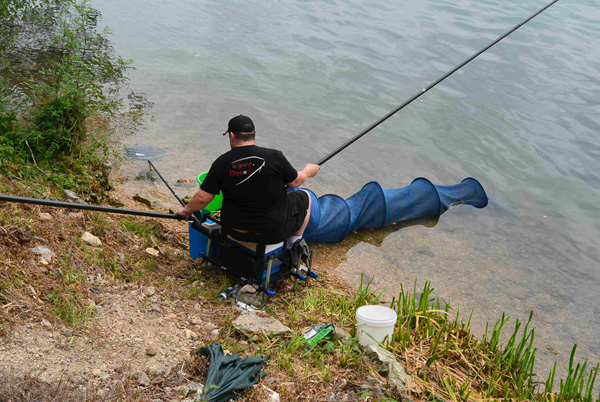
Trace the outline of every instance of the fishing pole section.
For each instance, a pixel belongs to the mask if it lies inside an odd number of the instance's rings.
[[[180,220],[184,220],[184,217],[180,215],[136,210],[119,208],[69,202],[65,202],[53,200],[24,197],[2,194],[0,194],[0,201],[11,202],[25,204],[39,205],[58,208],[63,208],[84,210],[120,214],[158,218]]]
[[[220,223],[218,218],[212,214],[210,214],[205,211],[201,210],[196,212],[192,214],[191,218],[197,225],[205,221],[208,216],[213,222]],[[184,207],[187,205],[183,200],[172,188],[160,173],[153,163],[148,159],[148,163],[150,168],[154,170],[162,181],[182,206]]]
[[[485,47],[470,57],[453,69],[423,89],[412,97],[367,128],[340,146],[328,155],[317,162],[316,164],[320,166],[362,137],[378,126],[392,116],[414,101],[470,62],[512,33],[557,2],[559,0],[554,0],[539,10],[523,21],[512,28]]]

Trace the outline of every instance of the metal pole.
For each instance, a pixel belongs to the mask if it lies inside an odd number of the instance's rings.
[[[135,210],[101,206],[68,202],[57,201],[15,196],[0,194],[0,201],[12,202],[26,204],[42,205],[52,207],[77,209],[120,214],[142,216],[157,218],[183,220],[185,217],[175,214],[170,214]]]
[[[525,24],[538,15],[557,2],[559,0],[555,0],[550,3],[508,31],[497,39],[450,71],[428,86],[424,88],[418,93],[398,107],[387,114],[382,118],[366,129],[342,145],[315,164],[322,165],[340,152],[363,136],[408,105],[454,73],[480,55]]]

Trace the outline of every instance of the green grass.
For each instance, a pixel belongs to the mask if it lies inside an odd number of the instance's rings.
[[[122,222],[122,226],[123,230],[133,233],[138,236],[148,239],[155,238],[161,238],[161,231],[153,225],[139,222],[131,218],[127,218]]]
[[[55,290],[46,295],[44,299],[52,304],[54,315],[72,326],[79,326],[90,322],[94,315],[94,308],[90,306],[85,305],[81,299],[82,295],[70,287],[68,287],[63,289]]]
[[[440,301],[427,281],[421,292],[417,293],[416,282],[412,292],[403,289],[388,305],[398,313],[398,320],[388,349],[403,361],[422,390],[424,398],[431,400],[467,401],[500,400],[575,401],[594,401],[593,390],[599,366],[589,369],[587,361],[576,364],[574,345],[567,369],[567,377],[560,380],[558,390],[554,390],[556,367],[544,382],[535,373],[535,330],[532,326],[533,311],[526,322],[516,320],[509,330],[510,317],[504,314],[494,325],[488,327],[483,337],[478,340],[470,331],[472,312],[465,321],[459,319],[460,311],[453,318],[451,306]],[[312,350],[306,348],[301,335],[287,342],[263,340],[269,346],[261,348],[260,353],[273,354],[278,370],[283,370],[291,377],[309,377],[317,373],[323,381],[330,381],[333,361],[340,369],[350,369],[358,373],[367,370],[362,360],[362,349],[355,338],[345,342],[330,339]],[[340,327],[352,327],[357,308],[366,304],[379,304],[383,294],[372,291],[369,282],[361,285],[355,294],[349,297],[335,291],[315,288],[307,289],[303,297],[284,301],[284,309],[268,308],[288,325],[302,327],[321,322],[331,322]]]

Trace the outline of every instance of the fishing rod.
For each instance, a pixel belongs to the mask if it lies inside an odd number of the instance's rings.
[[[151,161],[148,158],[148,164],[157,174],[170,191],[180,203],[184,208],[187,205],[171,187]],[[211,214],[206,214],[203,212],[201,212],[202,216],[200,219],[196,215],[192,214],[191,217],[196,223],[201,223],[200,221],[204,219],[204,216],[208,216],[212,221],[219,223],[219,220]]]
[[[339,147],[316,163],[318,166],[323,164],[369,132],[421,96],[450,76],[480,55],[518,29],[522,26],[557,2],[559,0],[554,0],[542,8],[495,40],[484,48],[467,59],[459,65],[419,92],[411,98],[387,114],[372,125]]]
[[[15,196],[3,194],[0,194],[0,201],[14,202],[17,203],[38,205],[61,208],[67,208],[102,212],[149,217],[181,220],[185,219],[183,216],[175,214],[170,214],[144,211],[118,208],[85,204],[80,204],[76,203],[34,198]]]

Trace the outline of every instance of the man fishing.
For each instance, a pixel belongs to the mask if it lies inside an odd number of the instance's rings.
[[[222,135],[228,135],[231,149],[215,160],[201,186],[187,206],[176,213],[189,219],[193,213],[206,207],[221,190],[223,194],[223,201],[221,213],[221,222],[224,233],[242,241],[271,244],[285,241],[288,248],[301,239],[310,218],[311,199],[307,191],[298,191],[286,192],[285,187],[294,188],[301,186],[307,179],[316,175],[320,169],[320,165],[308,164],[300,171],[296,171],[280,151],[257,146],[255,142],[255,127],[253,122],[248,116],[240,115],[229,120],[227,131]]]

